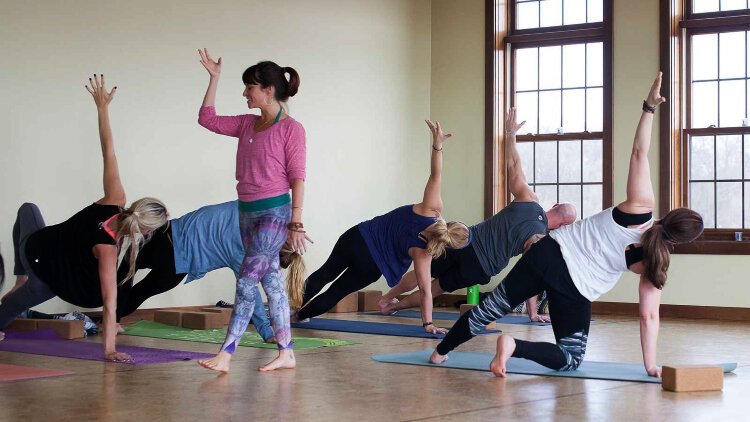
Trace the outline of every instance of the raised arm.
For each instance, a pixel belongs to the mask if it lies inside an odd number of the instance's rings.
[[[626,201],[618,205],[621,211],[634,214],[652,212],[654,205],[654,196],[650,172],[648,156],[651,140],[651,133],[654,116],[653,111],[648,111],[644,108],[636,132],[630,159],[630,163],[626,189],[627,195]],[[651,87],[650,91],[645,101],[648,106],[652,109],[665,101],[660,92],[662,73],[659,72]]]
[[[640,324],[640,335],[644,366],[649,376],[657,377],[661,377],[661,369],[657,364],[656,356],[657,354],[657,342],[660,323],[659,310],[661,295],[661,290],[657,288],[647,279],[642,275],[639,284],[639,302]]]
[[[200,61],[203,66],[208,72],[210,76],[209,84],[205,94],[199,114],[198,122],[202,126],[213,132],[220,134],[234,137],[238,137],[241,128],[242,120],[242,116],[217,116],[215,109],[216,94],[221,72],[222,60],[220,56],[216,62],[214,61],[206,48],[198,50],[200,57]]]
[[[94,75],[93,79],[89,78],[90,85],[85,86],[87,90],[92,96],[96,104],[98,115],[99,136],[103,159],[103,181],[104,197],[97,201],[98,204],[124,206],[126,201],[126,197],[124,189],[121,182],[118,164],[113,143],[113,138],[110,123],[108,108],[116,92],[117,87],[112,88],[110,92],[106,91],[104,75]]]
[[[215,107],[216,93],[221,71],[222,59],[220,56],[217,61],[214,61],[206,48],[198,50],[200,57],[200,62],[208,72],[210,76],[209,84],[203,100],[202,106],[205,107]]]
[[[432,133],[433,140],[431,154],[431,164],[430,175],[424,190],[423,199],[421,203],[417,204],[419,214],[428,215],[440,214],[442,212],[443,204],[441,196],[442,161],[443,145],[446,140],[453,135],[449,133],[445,135],[439,122],[435,121],[425,120]]]
[[[522,166],[520,156],[517,149],[516,138],[516,132],[527,122],[523,121],[519,125],[516,120],[516,110],[514,106],[508,112],[506,116],[505,129],[506,159],[508,186],[511,193],[514,197],[514,201],[521,202],[537,202],[538,198],[531,188],[528,184]]]

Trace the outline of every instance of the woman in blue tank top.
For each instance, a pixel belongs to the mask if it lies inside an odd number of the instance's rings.
[[[431,172],[420,203],[402,206],[385,214],[351,227],[338,239],[328,260],[307,279],[303,300],[303,307],[295,314],[298,321],[317,316],[328,311],[347,295],[368,286],[384,276],[389,286],[395,286],[413,262],[422,296],[422,309],[429,309],[422,315],[431,315],[432,306],[430,265],[433,257],[444,255],[446,248],[460,248],[468,243],[469,235],[468,228],[461,222],[447,222],[440,217],[443,206],[440,192],[441,182],[443,144],[452,134],[444,134],[439,123],[427,120],[427,124],[432,132]],[[426,331],[432,333],[446,333],[446,329],[436,327],[429,321],[422,321]],[[323,287],[332,282],[331,288],[316,297]]]

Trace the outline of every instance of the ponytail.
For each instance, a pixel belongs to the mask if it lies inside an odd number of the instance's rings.
[[[434,258],[438,258],[445,255],[447,248],[455,249],[459,249],[467,245],[469,238],[469,232],[467,227],[463,223],[452,221],[447,223],[442,218],[438,218],[437,221],[422,232],[427,240],[427,245],[426,250]]]
[[[168,223],[168,214],[165,205],[157,199],[146,197],[133,202],[129,208],[120,213],[117,218],[118,224],[118,229],[116,235],[117,239],[121,239],[123,243],[122,247],[127,247],[129,252],[128,254],[129,270],[126,278],[120,281],[120,285],[134,277],[136,270],[136,261],[141,247],[150,238],[153,231],[158,229]]]
[[[641,242],[644,254],[643,261],[645,269],[643,274],[657,289],[662,289],[666,283],[668,270],[670,265],[670,253],[674,244],[690,243],[703,233],[703,221],[701,216],[696,212],[687,208],[678,208],[669,212],[663,219],[656,223],[641,236]]]
[[[302,305],[306,280],[305,275],[306,270],[303,258],[299,253],[295,252],[285,243],[279,253],[280,257],[280,267],[287,270],[287,276],[286,281],[288,298],[290,307],[299,309]]]
[[[284,73],[289,74],[288,87],[286,92],[288,97],[293,97],[298,91],[300,83],[300,78],[296,70],[291,67],[283,67]]]

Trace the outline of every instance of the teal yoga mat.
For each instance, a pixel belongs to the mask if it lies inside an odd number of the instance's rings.
[[[584,361],[576,371],[554,371],[526,359],[510,358],[507,364],[507,372],[518,374],[609,380],[642,382],[649,383],[661,383],[661,379],[648,376],[645,371],[642,364],[631,364],[607,362]],[[484,371],[489,372],[489,364],[494,356],[490,354],[467,352],[450,352],[448,361],[438,365],[429,363],[429,358],[434,349],[426,349],[420,351],[405,353],[378,355],[371,356],[373,360],[380,362],[460,369]],[[733,371],[737,367],[736,363],[716,364],[722,367],[725,373]]]

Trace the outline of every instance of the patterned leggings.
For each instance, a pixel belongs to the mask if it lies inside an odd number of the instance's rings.
[[[287,224],[291,218],[291,207],[289,203],[273,208],[250,212],[240,210],[239,216],[241,233],[245,254],[236,288],[235,304],[226,338],[221,350],[232,354],[248,325],[253,313],[258,282],[262,284],[268,298],[271,322],[279,349],[292,349],[292,343],[288,299],[284,287],[284,281],[279,261],[279,253],[287,239],[288,233]]]
[[[552,369],[564,371],[577,369],[585,354],[591,317],[591,302],[581,295],[573,284],[558,244],[548,236],[536,244],[519,261],[504,280],[479,305],[463,315],[452,328],[437,348],[438,353],[445,355],[459,345],[477,335],[489,323],[495,321],[509,312],[525,300],[546,290],[549,302],[549,311],[556,344],[544,342],[532,342],[516,339],[516,348],[512,356],[528,359]]]

